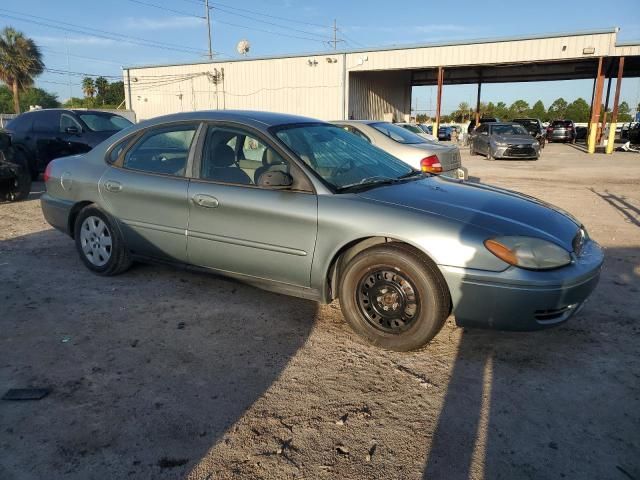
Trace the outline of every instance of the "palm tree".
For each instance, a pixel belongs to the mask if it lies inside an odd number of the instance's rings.
[[[108,80],[104,77],[100,76],[95,79],[95,85],[97,92],[98,99],[99,99],[103,100],[102,101],[103,106],[105,102],[105,95],[106,95],[109,84]]]
[[[84,77],[82,81],[82,87],[85,97],[89,98],[93,98],[95,94],[95,84],[94,80],[90,77]]]
[[[35,76],[40,75],[44,69],[41,52],[32,39],[25,37],[23,33],[16,30],[11,27],[5,27],[0,33],[0,79],[12,88],[13,100],[15,113],[20,113],[19,93],[24,91],[33,85]]]

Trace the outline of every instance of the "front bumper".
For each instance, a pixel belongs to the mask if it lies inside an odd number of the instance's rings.
[[[511,267],[502,272],[490,272],[454,267],[439,266],[449,286],[453,304],[453,312],[459,325],[510,330],[534,330],[548,327],[562,323],[578,312],[597,285],[604,256],[597,242],[589,241],[585,246],[581,256],[575,259],[573,263],[560,269],[548,271],[532,271]]]
[[[531,146],[527,145],[523,147],[513,145],[501,146],[492,146],[492,157],[499,159],[507,159],[530,158],[538,158],[540,147],[539,142]]]
[[[64,200],[55,198],[46,193],[41,196],[41,208],[46,221],[55,228],[69,235],[73,234],[69,229],[69,218],[73,205],[73,201]]]

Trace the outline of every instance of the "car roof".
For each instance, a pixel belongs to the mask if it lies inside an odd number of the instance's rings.
[[[140,123],[148,126],[170,122],[191,120],[196,121],[224,121],[239,122],[253,125],[262,128],[267,128],[273,126],[288,124],[311,123],[327,123],[320,120],[302,116],[274,112],[243,110],[204,110],[200,111],[177,113],[153,118]]]

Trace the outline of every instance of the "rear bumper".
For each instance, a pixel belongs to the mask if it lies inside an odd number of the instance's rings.
[[[453,312],[459,325],[521,331],[542,329],[565,322],[580,310],[597,285],[603,260],[602,249],[594,242],[589,242],[583,254],[570,265],[553,271],[527,271],[513,266],[502,272],[488,272],[452,267],[440,267],[449,286],[453,303]]]
[[[69,230],[69,218],[73,205],[73,201],[64,200],[55,198],[46,193],[41,196],[41,206],[44,217],[49,224],[55,228],[71,236],[71,232]]]
[[[441,173],[440,175],[455,179],[468,180],[468,169],[465,167],[460,167]]]

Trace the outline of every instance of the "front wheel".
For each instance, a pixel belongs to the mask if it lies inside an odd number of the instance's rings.
[[[122,236],[113,219],[94,205],[89,205],[80,211],[76,219],[74,233],[76,248],[85,266],[95,273],[104,276],[116,275],[125,271],[130,267],[131,263],[130,257]]]
[[[473,143],[470,143],[470,155],[473,156],[477,155],[477,154],[473,146]]]
[[[407,351],[422,347],[432,339],[440,330],[450,311],[451,300],[447,286],[435,264],[415,252],[409,247],[397,244],[386,244],[366,249],[351,260],[342,273],[339,288],[339,296],[343,315],[353,330],[373,344],[390,350]]]

